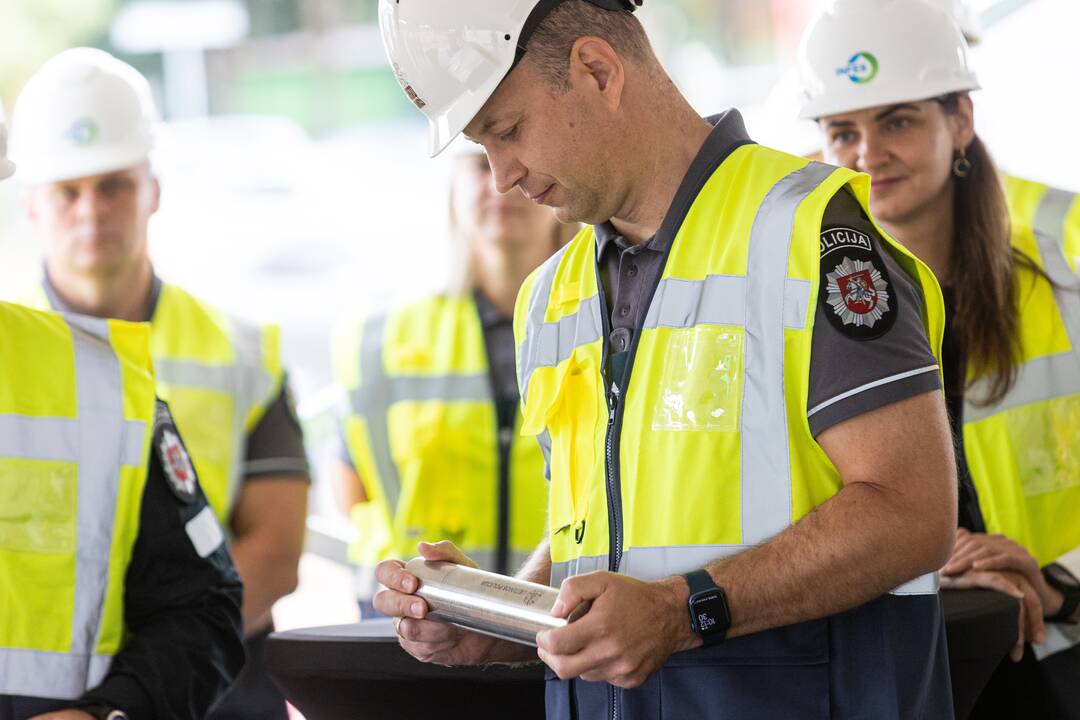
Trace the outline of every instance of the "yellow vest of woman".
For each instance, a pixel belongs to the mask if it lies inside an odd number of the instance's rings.
[[[102,681],[124,641],[124,580],[137,536],[154,422],[155,399],[148,326],[62,315],[0,303],[0,614],[0,694],[62,699],[75,699]]]
[[[1012,245],[1037,261],[1059,290],[1021,267],[1016,297],[1019,307],[1019,372],[1015,385],[1001,401],[991,406],[978,405],[978,399],[986,397],[987,380],[977,380],[967,389],[964,413],[964,448],[988,532],[1004,534],[1027,548],[1044,566],[1080,545],[1080,280],[1072,273],[1057,238],[1018,225],[1014,229]]]
[[[343,421],[346,443],[370,500],[353,507],[352,516],[359,535],[350,557],[366,569],[389,557],[414,557],[418,541],[453,540],[484,568],[494,567],[498,528],[499,462],[499,431],[482,327],[473,298],[438,296],[368,320],[335,339],[336,374],[347,395],[347,409]],[[521,564],[544,536],[546,486],[542,454],[534,440],[519,440],[515,431],[509,466],[509,547],[513,566]]]
[[[1080,263],[1080,196],[1068,191],[1054,188],[1044,184],[1004,174],[1004,181],[1013,227],[1032,229],[1059,240],[1070,267],[1075,271]]]
[[[749,144],[734,151],[705,184],[678,231],[637,341],[618,411],[612,416],[603,378],[606,314],[598,290],[593,230],[587,229],[529,279],[519,296],[515,325],[526,431],[550,446],[549,519],[553,586],[566,577],[597,569],[614,570],[647,580],[685,572],[768,540],[840,491],[839,474],[810,432],[807,413],[811,343],[820,279],[820,226],[829,199],[848,185],[866,209],[868,177]],[[924,298],[922,318],[933,348],[938,351],[944,325],[941,292],[929,270],[899,245],[887,239],[888,250],[921,287]],[[906,585],[902,592],[936,593],[936,580],[929,575]]]

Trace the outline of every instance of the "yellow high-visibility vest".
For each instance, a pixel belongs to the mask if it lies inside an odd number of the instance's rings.
[[[1016,227],[1032,229],[1059,240],[1070,267],[1075,272],[1080,264],[1080,198],[1077,194],[1040,183],[1005,174],[1003,176],[1012,222]]]
[[[1080,281],[1072,272],[1057,238],[1017,225],[1014,229],[1012,245],[1034,259],[1061,289],[1056,291],[1046,282],[1021,266],[1016,294],[1019,305],[1020,358],[1017,382],[1001,401],[989,407],[976,404],[987,392],[987,379],[977,379],[965,394],[963,438],[966,456],[988,532],[1003,534],[1024,546],[1043,566],[1080,546]]]
[[[549,533],[554,587],[566,577],[598,569],[612,569],[647,581],[685,572],[769,540],[836,494],[843,486],[838,472],[810,432],[807,413],[811,345],[819,287],[821,222],[829,201],[847,185],[867,209],[869,177],[749,144],[734,150],[702,188],[680,228],[642,328],[618,411],[611,415],[603,376],[605,311],[598,289],[593,229],[589,228],[530,277],[519,295],[515,324],[526,431],[550,443]],[[928,268],[895,242],[887,239],[887,249],[922,289],[924,323],[934,354],[939,353],[945,317],[940,289]],[[936,576],[930,573],[893,591],[904,594],[936,594]],[[941,372],[933,365],[922,372]]]
[[[348,449],[369,497],[351,511],[358,535],[350,557],[363,568],[372,568],[382,559],[413,557],[419,541],[453,540],[485,569],[494,567],[498,536],[499,462],[499,428],[482,327],[473,298],[438,295],[348,328],[336,338],[334,352],[337,377],[348,397],[343,423]],[[535,441],[521,439],[516,431],[510,439],[508,539],[511,565],[519,566],[544,537],[546,491],[543,458]]]
[[[164,283],[151,322],[151,346],[158,382],[158,396],[167,402],[183,438],[203,489],[219,523],[226,529],[245,475],[253,469],[245,465],[246,438],[281,391],[283,379],[278,330],[275,326],[256,327],[217,311],[175,285]],[[49,309],[49,299],[40,286],[26,300],[31,306]]]
[[[49,313],[0,302],[0,614],[0,694],[74,700],[102,682],[124,640],[124,581],[138,532],[154,422],[155,398],[148,326]]]

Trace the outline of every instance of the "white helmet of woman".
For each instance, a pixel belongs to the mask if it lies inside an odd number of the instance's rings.
[[[969,45],[973,46],[981,42],[982,28],[977,14],[968,3],[963,0],[927,0],[932,4],[946,12],[957,22]]]
[[[928,0],[833,0],[812,22],[803,36],[799,54],[803,101],[800,117],[810,119],[874,107],[923,100],[980,87],[968,60],[968,45],[954,18]]]

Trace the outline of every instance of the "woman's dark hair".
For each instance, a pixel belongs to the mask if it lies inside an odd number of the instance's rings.
[[[1036,262],[1011,244],[1012,231],[1007,200],[1001,179],[989,152],[977,135],[965,151],[970,167],[967,177],[955,177],[954,236],[950,260],[951,282],[957,303],[951,326],[967,356],[968,382],[986,377],[987,389],[985,397],[970,398],[972,402],[981,406],[999,403],[1017,381],[1019,355],[1019,268],[1030,270],[1046,282],[1050,280]],[[948,115],[957,112],[960,94],[954,93],[937,99]]]

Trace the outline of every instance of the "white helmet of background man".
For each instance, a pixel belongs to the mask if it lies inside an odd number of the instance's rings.
[[[542,20],[564,0],[380,0],[379,19],[384,44],[393,71],[409,99],[427,116],[430,124],[429,150],[433,157],[443,150],[472,120],[521,58],[530,37]],[[632,12],[643,0],[586,0],[607,10]]]
[[[7,158],[7,133],[3,105],[0,103],[0,181],[9,177],[15,172],[15,165]]]
[[[803,90],[801,118],[812,119],[879,106],[929,99],[950,93],[978,89],[978,81],[968,62],[966,41],[952,17],[926,0],[834,0],[814,20],[803,35],[800,51],[800,76]]]
[[[147,159],[153,146],[153,132],[158,116],[148,81],[131,66],[100,50],[89,48],[75,48],[63,52],[46,62],[29,80],[16,101],[12,118],[12,156],[20,167],[19,179],[26,184],[38,184],[90,176],[136,166]]]
[[[981,42],[982,30],[977,14],[965,0],[927,0],[933,5],[941,9],[953,17],[959,26],[969,44],[973,46]]]

